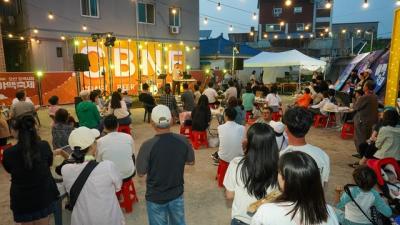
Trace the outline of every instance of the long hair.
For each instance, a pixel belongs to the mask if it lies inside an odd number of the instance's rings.
[[[208,104],[209,104],[207,96],[203,95],[201,95],[199,99],[197,107],[200,109],[204,110],[204,109],[208,108]]]
[[[278,163],[279,157],[279,152],[274,132],[272,128],[268,125],[263,123],[254,123],[249,129],[247,133],[247,140],[246,153],[242,160],[238,164],[242,165],[240,177],[244,184],[249,194],[256,197],[258,200],[266,196],[268,187],[273,187],[277,186]]]
[[[37,133],[35,126],[36,122],[33,116],[27,115],[20,118],[11,121],[11,128],[18,132],[18,142],[17,147],[22,153],[25,169],[31,170],[37,161],[40,160],[40,152],[37,146],[40,139]]]
[[[73,150],[73,151],[71,155],[74,163],[83,163],[85,160],[85,156],[87,153],[89,149],[89,147],[85,149],[81,149],[80,147],[75,147]]]
[[[292,221],[296,215],[299,214],[300,224],[309,225],[322,223],[327,221],[328,217],[328,212],[324,195],[319,169],[316,163],[312,157],[305,153],[296,151],[281,155],[278,166],[279,173],[285,181],[281,196],[277,198],[276,202],[293,202],[293,208],[287,215],[291,214]]]
[[[111,99],[110,105],[112,109],[116,109],[121,108],[121,103],[120,101],[122,100],[121,96],[119,92],[113,92]]]

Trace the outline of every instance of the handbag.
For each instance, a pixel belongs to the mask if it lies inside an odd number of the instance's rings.
[[[71,211],[72,211],[75,205],[80,193],[82,190],[89,176],[94,169],[99,163],[94,160],[92,160],[88,162],[88,163],[79,175],[73,184],[70,190],[69,197],[69,202],[70,203],[66,204],[65,208]]]
[[[350,185],[348,184],[344,186],[344,190],[347,195],[349,196],[352,201],[363,214],[373,225],[391,225],[390,219],[384,216],[377,210],[375,206],[370,207],[370,211],[371,217],[370,217],[365,213],[357,202],[356,202],[351,194],[349,187],[352,186],[356,186],[354,185]]]

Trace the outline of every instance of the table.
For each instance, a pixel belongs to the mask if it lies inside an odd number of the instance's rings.
[[[328,116],[326,126],[325,128],[327,128],[330,121],[330,114],[333,113],[335,114],[335,118],[336,117],[336,113],[344,114],[347,113],[352,113],[355,111],[351,108],[347,107],[338,107],[335,109],[324,109],[328,114]]]

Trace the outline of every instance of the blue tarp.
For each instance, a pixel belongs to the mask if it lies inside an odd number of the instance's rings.
[[[201,58],[206,57],[215,57],[232,56],[232,49],[235,44],[234,42],[224,39],[221,34],[219,37],[213,39],[201,40],[200,41],[200,56]],[[248,58],[256,55],[260,53],[261,51],[250,47],[246,45],[242,44],[240,44],[240,50],[239,54],[236,54],[236,57],[241,57]]]

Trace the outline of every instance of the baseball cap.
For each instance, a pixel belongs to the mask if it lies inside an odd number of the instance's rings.
[[[79,96],[83,98],[84,97],[86,97],[90,95],[90,91],[88,90],[82,90],[79,94]]]
[[[171,118],[172,118],[170,110],[167,106],[163,105],[158,105],[154,108],[153,109],[151,114],[151,118],[155,125],[159,128],[167,128],[170,126]]]
[[[278,122],[271,120],[273,121],[270,121],[269,125],[271,126],[276,133],[280,134],[284,132],[285,125],[281,122],[280,121]]]
[[[81,149],[82,150],[87,148],[93,144],[95,142],[96,138],[100,136],[100,132],[96,129],[90,129],[86,127],[80,127],[73,130],[70,135],[68,141],[70,148],[73,149],[76,147],[80,147]]]

